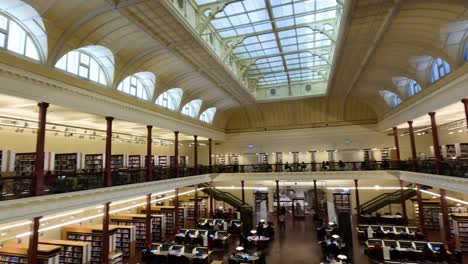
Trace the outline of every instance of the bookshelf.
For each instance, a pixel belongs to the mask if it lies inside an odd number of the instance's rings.
[[[229,163],[229,165],[239,165],[239,155],[235,154],[230,154],[232,155],[228,155]]]
[[[143,161],[144,157],[141,155],[129,155],[128,158],[128,167],[133,168],[140,168],[144,167],[144,163]]]
[[[186,167],[188,164],[188,156],[179,156],[179,166],[184,167]]]
[[[445,159],[454,159],[458,156],[457,153],[456,149],[455,144],[448,144],[443,146],[442,147],[442,154]]]
[[[136,228],[135,226],[127,225],[118,225],[117,229],[116,238],[116,251],[118,252],[122,252],[122,257],[125,258],[132,258],[135,256],[136,238]]]
[[[190,200],[186,201],[180,201],[179,204],[181,207],[185,208],[185,212],[186,214],[185,219],[188,220],[194,220],[195,204],[195,200],[196,199],[192,198]],[[198,216],[199,218],[203,218],[206,217],[207,207],[207,199],[201,198],[199,198],[198,209],[199,209]]]
[[[423,206],[424,222],[423,224],[426,230],[438,230],[440,229],[439,222],[439,213],[441,210],[440,206],[440,202],[436,201],[423,201]],[[419,212],[420,214],[419,208],[417,202],[413,202],[414,213],[418,226],[419,224]]]
[[[454,213],[450,215],[453,221],[452,222],[453,233],[455,237],[456,248],[457,248],[464,252],[468,252],[468,213],[464,212],[466,213]]]
[[[55,154],[54,169],[54,170],[58,172],[75,171],[81,169],[81,160],[82,154],[80,153],[58,153],[60,154]]]
[[[172,238],[174,235],[175,219],[175,207],[173,206],[152,206],[151,209],[151,214],[161,215],[164,216],[162,220],[165,226],[165,230],[164,235],[165,235],[165,239]],[[178,224],[179,228],[184,228],[185,224],[185,208],[181,207],[179,207],[179,220]],[[140,207],[137,211],[141,214],[145,214],[146,212],[146,208],[144,207]]]
[[[459,157],[463,159],[467,159],[468,157],[468,143],[459,143],[461,144],[457,144],[459,151]]]
[[[102,171],[104,167],[104,154],[86,154],[85,157],[85,164],[84,168],[88,171]]]
[[[384,161],[389,161],[390,159],[390,152],[389,148],[383,148],[381,151],[381,160]]]
[[[15,156],[15,166],[14,170],[16,175],[18,176],[27,175],[25,176],[31,175],[34,170],[35,166],[36,153],[35,152],[33,153],[17,153]]]
[[[167,156],[157,156],[158,160],[158,165],[164,168],[168,166],[167,161]],[[154,155],[153,157],[153,162],[154,160]]]
[[[28,245],[24,244],[11,244],[0,248],[0,264],[7,264],[28,263]],[[46,245],[38,244],[38,264],[59,264],[59,253],[62,251],[62,246]]]
[[[337,213],[340,212],[350,212],[351,210],[350,193],[333,193],[333,200],[335,209]]]
[[[78,263],[82,263],[86,264],[90,263],[91,259],[91,244],[87,242],[74,241],[64,240],[42,239],[39,242],[39,244],[61,246],[63,250],[59,254],[59,263],[61,264]]]
[[[91,264],[97,264],[101,263],[102,253],[102,225],[88,225],[84,226],[67,226],[62,228],[62,238],[67,240],[87,242],[91,243]],[[109,226],[109,255],[110,263],[117,264],[122,264],[123,262],[122,253],[115,253],[116,247],[116,240],[117,226]]]
[[[140,249],[145,248],[146,232],[146,214],[121,214],[119,215],[111,215],[110,220],[112,224],[117,225],[129,225],[135,227],[135,236],[136,248]],[[162,241],[164,238],[164,217],[161,215],[152,215],[151,223],[152,227],[151,229],[152,237],[152,242],[158,241]]]
[[[120,154],[116,155],[111,155],[111,169],[113,170],[120,169],[126,167],[127,163],[126,161],[127,155],[125,154]]]

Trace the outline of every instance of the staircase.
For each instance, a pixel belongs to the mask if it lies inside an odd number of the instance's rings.
[[[223,201],[230,205],[235,209],[239,208],[242,204],[242,200],[237,197],[234,195],[228,192],[224,192],[215,188],[213,188],[213,198],[219,201]],[[206,183],[202,183],[204,184],[199,184],[200,187],[204,187],[203,192],[209,195],[210,193],[209,185]]]
[[[386,193],[382,194],[371,200],[365,203],[361,204],[361,214],[370,214],[384,207],[394,203],[400,203],[400,190],[390,193]],[[411,198],[415,196],[416,195],[416,191],[414,189],[410,188],[404,191],[404,199],[406,200]],[[406,186],[411,187],[411,185]]]

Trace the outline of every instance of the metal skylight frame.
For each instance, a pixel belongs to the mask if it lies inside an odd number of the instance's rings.
[[[245,73],[249,79],[255,80],[257,86],[266,87],[270,86],[287,85],[291,95],[291,84],[304,82],[317,81],[327,82],[336,41],[336,37],[339,26],[342,5],[335,0],[220,0],[195,0],[201,9],[212,4],[226,3],[222,11],[217,13],[210,22],[212,28],[214,28],[225,43],[232,41],[234,43],[230,54],[225,59],[233,58],[242,65],[248,67]]]

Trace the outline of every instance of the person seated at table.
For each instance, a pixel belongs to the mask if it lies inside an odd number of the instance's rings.
[[[266,237],[272,238],[274,237],[274,233],[273,224],[271,221],[269,222],[268,223],[264,233]]]
[[[323,223],[321,227],[317,229],[317,235],[319,240],[323,240],[325,238],[326,234],[326,229],[325,225],[324,226]]]
[[[264,235],[264,231],[263,222],[259,222],[257,225],[257,234],[258,236],[262,236]]]
[[[189,244],[191,240],[190,233],[191,232],[186,232],[184,239],[185,237],[185,243]]]
[[[379,244],[375,244],[371,250],[369,251],[370,257],[380,261],[381,260],[383,260],[383,249],[381,245]]]
[[[218,231],[222,230],[221,229],[219,224],[215,224],[213,228],[213,230]]]
[[[327,255],[336,256],[339,254],[339,248],[336,242],[332,238],[332,241],[327,245],[326,252]]]
[[[204,228],[207,229],[211,229],[211,226],[208,221],[204,224]]]

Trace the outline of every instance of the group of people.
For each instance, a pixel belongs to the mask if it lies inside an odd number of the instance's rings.
[[[317,229],[317,236],[320,241],[320,245],[322,250],[323,256],[322,263],[341,263],[348,263],[347,257],[344,259],[339,259],[340,256],[345,256],[349,254],[343,254],[347,252],[346,244],[344,242],[341,238],[341,235],[337,225],[334,223],[330,223],[328,226],[324,225]]]
[[[334,167],[335,162],[323,161],[321,165],[321,171],[324,171],[335,170]],[[339,160],[338,163],[338,170],[345,170],[346,164],[341,160]]]

